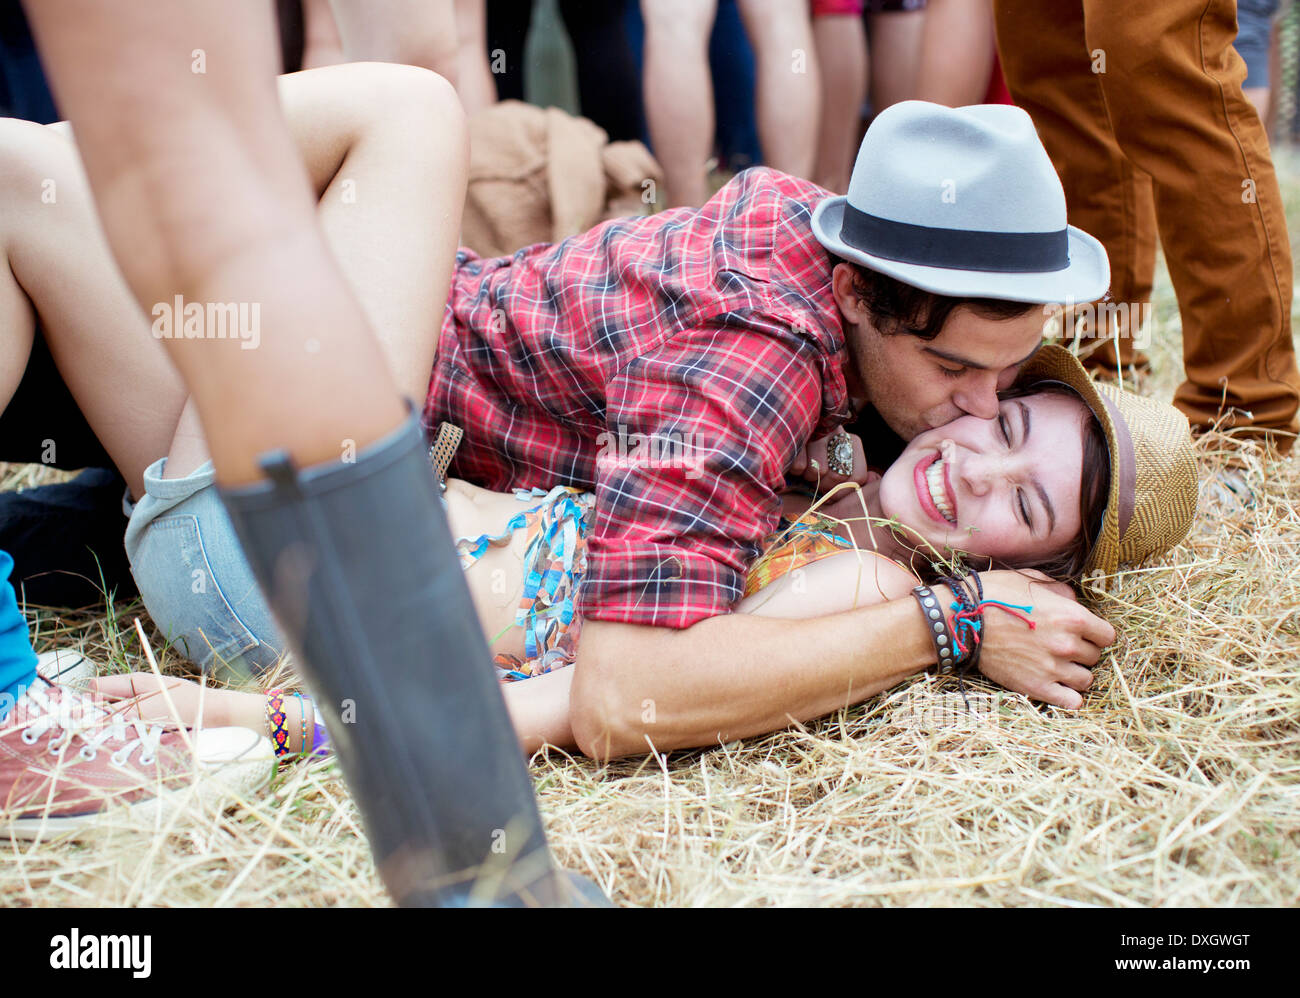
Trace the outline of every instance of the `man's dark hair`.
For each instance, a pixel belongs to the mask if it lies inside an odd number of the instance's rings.
[[[1043,306],[1037,304],[989,298],[972,298],[952,297],[930,292],[831,254],[831,264],[847,263],[853,270],[853,291],[870,313],[877,330],[884,335],[907,333],[930,341],[938,335],[954,309],[964,305],[981,317],[992,320],[1007,320],[1017,318]]]

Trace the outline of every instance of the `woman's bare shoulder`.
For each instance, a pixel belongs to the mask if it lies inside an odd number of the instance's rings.
[[[736,611],[783,618],[806,618],[826,615],[907,597],[920,580],[905,566],[873,551],[846,550],[794,570],[742,600],[735,607]]]

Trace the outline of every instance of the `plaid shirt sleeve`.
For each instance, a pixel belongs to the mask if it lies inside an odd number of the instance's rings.
[[[590,619],[679,628],[727,611],[742,593],[746,568],[759,554],[759,544],[777,525],[785,469],[818,422],[822,406],[822,376],[814,350],[778,322],[755,314],[730,313],[674,335],[663,346],[628,363],[608,386],[607,431],[598,442],[595,524],[588,539],[588,568],[582,584],[580,612]]]

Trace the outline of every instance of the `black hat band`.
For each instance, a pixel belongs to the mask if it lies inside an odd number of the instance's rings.
[[[1065,270],[1069,265],[1067,228],[1049,232],[996,232],[923,226],[881,218],[859,210],[845,201],[841,240],[861,252],[893,261],[946,269],[1014,273],[1041,273]]]

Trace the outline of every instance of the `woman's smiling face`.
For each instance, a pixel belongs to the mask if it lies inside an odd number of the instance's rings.
[[[1092,417],[1080,399],[1054,394],[1042,393],[999,402],[999,415],[990,421],[969,415],[915,437],[882,478],[879,497],[883,517],[894,518],[937,549],[962,551],[1016,565],[1048,560],[1069,546],[1082,530],[1080,507],[1085,421]]]

